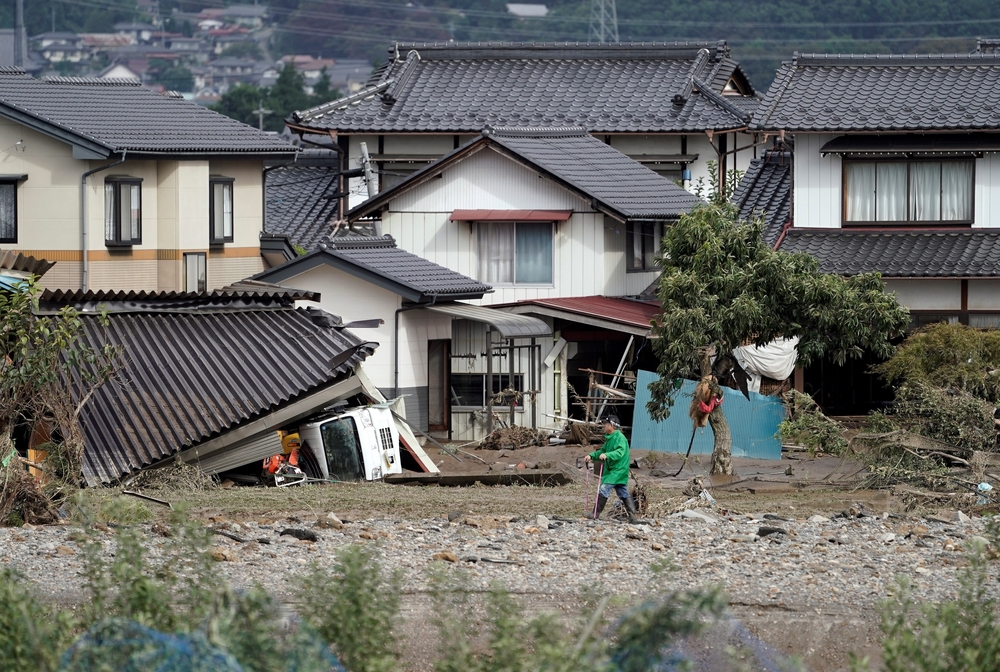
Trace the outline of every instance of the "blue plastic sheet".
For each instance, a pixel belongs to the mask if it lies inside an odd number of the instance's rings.
[[[781,455],[781,441],[776,435],[778,426],[785,416],[784,406],[778,398],[751,392],[749,402],[740,391],[728,390],[722,408],[732,434],[732,456],[779,460]],[[639,370],[637,378],[636,399],[631,440],[631,448],[685,454],[690,440],[693,422],[687,414],[696,383],[692,381],[685,381],[681,389],[676,395],[670,416],[662,422],[654,422],[645,408],[650,399],[649,384],[658,378],[654,372]],[[710,427],[696,429],[691,454],[712,454],[715,436]]]

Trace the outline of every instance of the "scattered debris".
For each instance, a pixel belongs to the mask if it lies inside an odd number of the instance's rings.
[[[479,448],[490,450],[512,450],[542,443],[539,431],[525,427],[515,426],[496,429],[482,441]]]
[[[290,536],[300,540],[315,542],[318,541],[318,535],[313,531],[300,528],[286,528],[279,533],[279,536]]]

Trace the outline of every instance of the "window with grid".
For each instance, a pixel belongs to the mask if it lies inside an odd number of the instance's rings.
[[[847,161],[844,165],[845,202],[844,219],[847,224],[867,224],[876,223],[889,225],[924,224],[971,224],[973,220],[974,160],[893,160],[882,161]]]
[[[141,243],[141,179],[130,177],[108,177],[105,181],[105,240],[107,246],[129,246]]]
[[[210,244],[220,244],[233,241],[234,237],[233,230],[233,179],[229,178],[213,176],[210,180]]]

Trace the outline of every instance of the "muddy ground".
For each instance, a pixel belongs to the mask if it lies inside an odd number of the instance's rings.
[[[598,481],[575,466],[588,449],[578,445],[541,446],[501,451],[466,448],[456,458],[429,444],[427,450],[444,474],[473,474],[536,468],[560,470],[576,479],[574,484],[560,487],[486,487],[392,486],[373,493],[370,488],[341,486],[282,491],[237,489],[197,495],[192,503],[200,515],[249,519],[288,516],[310,519],[326,510],[339,512],[349,518],[364,519],[383,515],[398,519],[422,520],[445,517],[456,512],[510,515],[530,519],[537,514],[580,516]],[[907,511],[907,515],[953,515],[954,510],[926,509],[914,511],[890,490],[858,490],[867,470],[854,460],[786,451],[780,461],[734,458],[737,477],[711,479],[708,456],[692,456],[679,476],[671,476],[683,462],[682,456],[633,451],[634,475],[649,491],[650,517],[664,515],[689,497],[683,491],[694,477],[700,477],[717,501],[717,510],[747,514],[771,512],[802,520],[816,514],[830,517],[859,502],[877,514]],[[880,656],[878,617],[873,609],[858,610],[806,604],[770,605],[764,601],[733,604],[729,607],[733,619],[716,627],[711,634],[692,646],[691,655],[706,663],[698,669],[713,670],[713,660],[731,643],[767,647],[772,651],[803,661],[804,669],[819,672],[848,669],[851,654],[870,657],[877,664]],[[403,599],[409,669],[420,669],[420,660],[432,661],[433,649],[425,624],[430,606],[427,596],[415,593]],[[577,594],[535,596],[528,592],[531,609],[565,611],[576,609]],[[752,663],[745,669],[769,669]],[[691,585],[698,585],[698,577],[692,577]]]

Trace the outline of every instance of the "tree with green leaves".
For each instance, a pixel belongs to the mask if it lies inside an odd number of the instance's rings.
[[[259,107],[269,95],[269,89],[241,83],[231,87],[211,109],[248,125],[257,126],[258,120],[253,111]]]
[[[798,365],[804,365],[826,355],[839,365],[868,351],[883,359],[893,354],[892,339],[902,335],[909,322],[908,312],[892,294],[886,294],[880,274],[872,273],[846,277],[820,272],[817,260],[806,254],[776,251],[762,241],[763,221],[741,222],[734,206],[716,197],[684,216],[665,233],[658,296],[663,308],[652,327],[653,345],[659,359],[658,380],[650,385],[651,399],[647,407],[655,421],[668,417],[684,378],[705,380],[716,394],[740,372],[732,354],[733,348],[752,344],[760,347],[780,338],[798,337]],[[731,435],[720,405],[707,416],[715,437],[711,473],[732,474]]]
[[[168,91],[189,92],[193,89],[194,81],[191,71],[187,68],[183,66],[175,66],[170,64],[170,62],[162,59],[151,59],[149,68],[155,72],[155,81],[159,83]]]
[[[254,60],[261,60],[263,57],[263,53],[259,45],[254,42],[248,40],[233,43],[226,47],[222,52],[220,56],[225,57],[244,58]]]

